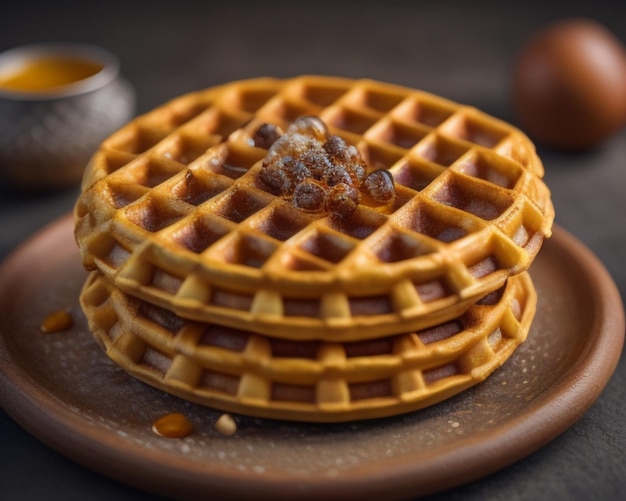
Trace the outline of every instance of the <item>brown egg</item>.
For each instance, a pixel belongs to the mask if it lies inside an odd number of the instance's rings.
[[[568,150],[582,150],[594,147],[621,128],[626,122],[626,51],[620,41],[602,25],[590,19],[578,18],[564,20],[548,27],[531,37],[523,48],[515,65],[513,79],[513,94],[515,110],[521,127],[537,142],[553,148]]]

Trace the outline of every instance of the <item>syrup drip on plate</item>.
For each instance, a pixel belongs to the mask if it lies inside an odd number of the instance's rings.
[[[44,319],[40,325],[40,330],[45,333],[53,333],[67,330],[73,326],[73,318],[69,312],[65,310],[60,310],[50,314]]]
[[[194,432],[194,427],[182,413],[170,413],[161,417],[154,422],[152,426],[152,431],[158,435],[167,438],[183,438],[190,435]]]

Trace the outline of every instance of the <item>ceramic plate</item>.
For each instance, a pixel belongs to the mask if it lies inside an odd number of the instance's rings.
[[[76,301],[86,273],[81,267],[72,232],[72,220],[69,214],[35,235],[8,258],[0,270],[0,405],[24,428],[52,448],[98,472],[142,489],[180,498],[277,499],[314,500],[352,497],[356,499],[401,499],[437,492],[487,475],[530,454],[572,425],[596,400],[616,367],[624,340],[624,310],[615,285],[595,256],[573,237],[558,227],[543,247],[531,270],[539,296],[537,316],[527,340],[512,357],[483,383],[431,408],[397,417],[342,424],[300,424],[235,416],[239,428],[233,436],[224,436],[213,427],[221,413],[172,397],[133,379],[107,359],[92,338]],[[180,411],[195,425],[195,433],[183,439],[166,439],[152,433],[152,423],[163,414]],[[76,324],[68,331],[43,335],[38,325],[50,312],[70,308]]]

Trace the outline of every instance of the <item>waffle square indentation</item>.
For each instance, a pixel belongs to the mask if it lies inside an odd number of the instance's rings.
[[[330,109],[323,115],[328,126],[332,128],[336,128],[349,133],[363,135],[380,117],[376,114],[370,114],[342,106]]]
[[[344,238],[344,236],[328,232],[316,231],[307,237],[304,241],[300,243],[300,248],[306,252],[317,257],[333,263],[338,263],[354,248],[355,244]]]
[[[259,237],[252,235],[233,234],[228,238],[222,239],[217,250],[218,243],[215,247],[215,257],[221,257],[226,263],[236,264],[253,268],[260,268],[276,250],[277,245],[268,239]]]
[[[286,241],[300,231],[305,228],[310,224],[314,217],[302,211],[295,211],[289,206],[278,206],[265,215],[266,217],[256,219],[250,223],[252,228],[280,241]]]
[[[403,149],[409,149],[413,147],[423,139],[431,130],[414,124],[401,122],[397,120],[389,119],[380,122],[369,130],[367,134],[368,137],[375,138],[385,143],[396,146]]]
[[[435,128],[441,124],[456,112],[455,107],[450,104],[433,100],[429,101],[417,98],[412,98],[407,100],[400,105],[391,113],[398,119],[412,123],[417,123],[422,124],[431,128]]]
[[[459,164],[457,168],[458,172],[483,180],[506,189],[513,189],[524,172],[520,166],[512,162],[507,162],[502,159],[497,160],[493,158],[488,158],[484,153],[475,153],[470,156],[465,158]]]
[[[248,113],[253,113],[257,111],[279,92],[279,89],[271,87],[267,88],[264,86],[250,85],[234,90],[229,97],[237,108]]]
[[[392,231],[376,243],[372,249],[377,258],[382,262],[391,263],[402,261],[429,254],[436,250],[424,240],[402,232]]]
[[[391,91],[387,89],[383,89],[375,85],[369,85],[367,86],[359,87],[350,92],[345,98],[344,101],[356,107],[365,107],[377,113],[387,113],[395,107],[406,98],[408,92],[396,91]]]
[[[512,205],[514,201],[512,197],[506,193],[496,189],[486,183],[474,182],[472,178],[461,179],[454,175],[450,175],[447,183],[442,183],[440,187],[434,192],[431,195],[434,200],[447,206],[456,208],[474,215],[484,220],[493,220],[497,218],[502,214]]]
[[[202,176],[198,173],[191,170],[187,170],[182,178],[174,184],[171,190],[172,194],[177,198],[191,205],[197,206],[225,191],[232,183],[231,179],[219,175],[213,176]]]
[[[310,82],[298,82],[295,91],[299,94],[301,98],[320,108],[325,108],[331,105],[344,95],[351,87],[350,85],[340,83],[324,85],[320,85]]]
[[[200,254],[232,230],[232,225],[226,223],[219,218],[213,217],[197,217],[192,219],[181,227],[176,229],[171,235],[173,242],[195,253]]]
[[[454,137],[479,145],[489,148],[494,148],[505,138],[509,135],[508,131],[502,127],[498,127],[493,124],[487,124],[483,121],[478,120],[474,117],[459,114],[453,119],[447,122],[445,126],[445,132]]]
[[[129,221],[142,228],[150,232],[156,232],[172,225],[187,215],[190,211],[190,206],[181,206],[181,204],[171,203],[170,201],[154,197],[148,197],[126,207],[125,211]]]
[[[449,167],[464,154],[470,149],[468,147],[444,137],[440,135],[431,135],[416,146],[415,153],[420,157],[431,162],[435,163],[444,167]]]

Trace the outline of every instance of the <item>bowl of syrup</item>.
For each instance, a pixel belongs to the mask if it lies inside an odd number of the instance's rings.
[[[75,43],[48,43],[16,47],[0,53],[0,182],[30,191],[57,189],[78,185],[90,157],[104,139],[133,117],[136,103],[134,88],[121,76],[119,60],[114,54],[100,47]]]

